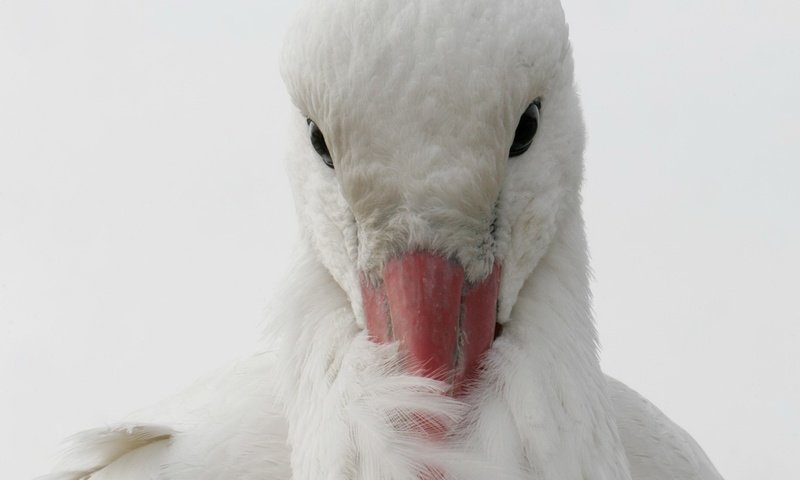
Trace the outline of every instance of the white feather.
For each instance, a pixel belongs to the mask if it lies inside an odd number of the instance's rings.
[[[283,73],[297,109],[290,121],[293,140],[288,162],[303,231],[295,266],[269,320],[265,350],[198,383],[193,389],[121,426],[85,433],[55,479],[153,478],[174,480],[255,479],[296,480],[344,479],[393,480],[440,479],[617,480],[719,479],[717,472],[690,437],[620,383],[608,380],[600,370],[588,283],[588,264],[580,204],[584,132],[563,11],[555,0],[466,0],[309,0],[288,38]],[[408,249],[432,250],[461,261],[470,281],[484,277],[495,261],[503,264],[498,317],[505,330],[487,353],[481,374],[465,398],[447,397],[448,384],[408,374],[396,345],[377,345],[366,338],[358,275],[378,279],[385,260]],[[541,124],[531,150],[509,161],[507,151],[520,115],[535,97],[543,100]],[[308,142],[306,117],[311,117],[323,129],[337,170],[326,168]],[[437,423],[447,435],[433,436],[424,422]]]

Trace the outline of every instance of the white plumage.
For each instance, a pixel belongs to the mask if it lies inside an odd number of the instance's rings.
[[[278,300],[263,351],[209,377],[189,391],[116,427],[83,433],[72,439],[70,452],[51,479],[298,479],[488,479],[718,479],[718,474],[693,439],[625,385],[602,375],[597,358],[596,335],[591,317],[586,248],[579,202],[584,138],[566,26],[558,1],[312,0],[305,4],[287,39],[282,72],[297,109],[290,118],[293,138],[289,166],[303,232],[294,270]],[[380,280],[385,262],[408,251],[431,251],[460,264],[468,282],[481,282],[496,264],[502,266],[496,309],[502,332],[485,354],[482,366],[465,395],[450,397],[448,383],[410,373],[396,343],[379,344],[368,338],[361,282]],[[541,119],[533,144],[523,156],[507,158],[520,116],[534,99],[542,99]],[[307,118],[319,125],[336,167],[328,169],[308,140]],[[432,419],[448,434],[435,437],[421,427],[422,419]]]

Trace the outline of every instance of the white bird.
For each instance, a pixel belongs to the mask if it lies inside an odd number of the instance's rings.
[[[288,160],[302,233],[297,263],[272,317],[266,348],[197,384],[194,388],[131,422],[74,436],[67,457],[50,479],[161,479],[180,480],[459,479],[614,480],[721,479],[711,463],[691,437],[635,392],[600,372],[590,301],[588,265],[580,201],[585,130],[574,84],[572,56],[562,7],[554,0],[308,0],[286,38],[282,74],[296,108],[291,117],[292,145]]]

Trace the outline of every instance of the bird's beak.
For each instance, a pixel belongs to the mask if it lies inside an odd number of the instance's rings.
[[[433,253],[423,251],[404,254],[389,261],[384,267],[382,284],[375,286],[362,277],[362,290],[367,328],[371,338],[378,343],[397,341],[410,371],[416,374],[452,383],[454,395],[463,393],[477,373],[483,356],[495,338],[497,301],[501,268],[496,264],[487,278],[476,284],[466,283],[463,266]]]

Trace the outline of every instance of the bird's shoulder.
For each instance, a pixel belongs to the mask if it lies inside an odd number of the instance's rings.
[[[132,415],[133,420],[80,433],[66,440],[62,458],[53,473],[39,480],[134,480],[145,479],[172,480],[207,480],[225,478],[248,480],[267,478],[279,480],[290,478],[287,426],[282,410],[275,397],[274,364],[269,355],[258,355],[238,361],[198,382],[186,391],[154,407]]]
[[[635,391],[616,379],[607,376],[608,392],[613,408],[618,429],[631,469],[632,479],[637,480],[665,480],[679,478],[689,480],[723,480],[697,442],[683,429],[671,420],[655,406]]]

